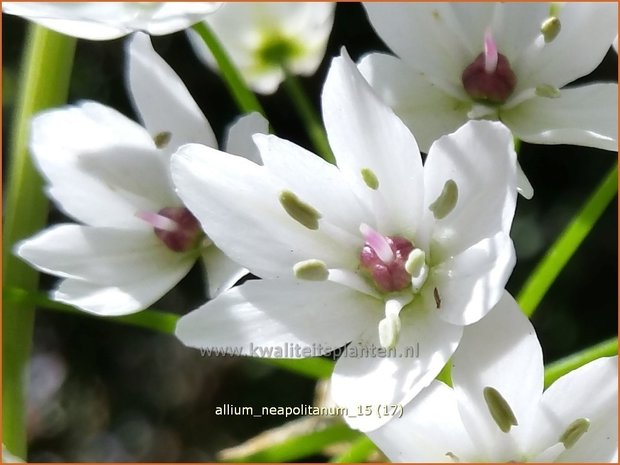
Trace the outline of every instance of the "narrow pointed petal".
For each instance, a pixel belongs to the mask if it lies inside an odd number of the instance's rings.
[[[403,415],[393,419],[379,429],[369,432],[368,436],[392,462],[408,462],[437,463],[453,461],[450,454],[464,462],[474,460],[476,450],[461,420],[457,405],[456,396],[451,388],[438,381],[433,381],[430,386],[424,389],[413,401],[403,408]]]
[[[164,274],[179,267],[188,261],[194,261],[188,255],[170,251],[155,235],[152,230],[124,230],[105,228],[97,228],[72,224],[62,224],[50,228],[18,244],[16,248],[16,254],[40,270],[57,276],[87,281],[104,286],[115,286]]]
[[[475,444],[479,447],[479,453],[483,460],[497,461],[512,460],[527,448],[525,438],[528,434],[542,393],[544,372],[541,348],[531,323],[523,314],[512,297],[506,292],[503,298],[487,316],[465,330],[462,341],[452,360],[452,378],[462,419]],[[492,417],[483,393],[486,386],[495,389],[507,403],[517,419],[518,425],[512,427],[509,434],[502,432]]]
[[[368,326],[375,314],[381,311],[379,301],[339,285],[327,282],[302,282],[287,280],[254,280],[228,290],[206,304],[181,318],[177,324],[176,335],[186,346],[197,348],[229,349],[230,354],[234,348],[240,348],[238,354],[282,358],[296,358],[322,355],[343,346]],[[276,348],[289,349],[288,353],[278,353]]]
[[[507,111],[502,111],[502,121],[522,140],[533,143],[550,144],[570,144],[593,147],[613,151],[618,151],[617,136],[617,107],[618,87],[616,83],[599,83],[562,90],[559,98],[535,97]]]
[[[382,355],[377,350],[381,349],[377,326],[382,314],[377,318],[376,322],[350,344],[348,350],[358,350],[358,356],[342,356],[337,363],[332,376],[331,390],[334,401],[339,405],[348,408],[349,416],[345,419],[349,425],[362,431],[371,431],[386,423],[392,417],[383,415],[379,417],[376,410],[381,406],[402,405],[406,411],[408,403],[424,388],[429,384],[442,368],[455,350],[462,335],[462,327],[452,325],[444,322],[434,314],[414,305],[404,308],[400,314],[401,326],[399,339],[392,355],[384,351]],[[372,415],[367,416],[358,414],[359,406],[372,405]],[[369,352],[374,347],[375,353]],[[362,348],[367,348],[365,354]]]
[[[269,123],[263,116],[258,113],[250,113],[239,118],[228,128],[223,150],[225,152],[243,157],[258,164],[263,164],[257,147],[252,138],[254,134],[269,134]]]
[[[292,277],[294,264],[309,259],[323,260],[330,268],[349,268],[358,256],[350,251],[363,244],[352,244],[347,236],[346,240],[331,236],[329,230],[324,231],[318,218],[318,230],[310,230],[288,214],[280,200],[281,193],[289,190],[289,186],[279,179],[269,175],[267,169],[241,157],[237,157],[199,145],[189,145],[182,147],[172,158],[172,175],[179,194],[186,205],[200,221],[209,238],[232,259],[260,277]],[[320,173],[306,173],[304,178],[309,182],[316,177],[320,180]],[[300,198],[304,202],[312,207],[315,198]]]
[[[94,102],[83,102],[76,106],[70,106],[40,113],[32,120],[30,148],[35,163],[48,182],[47,191],[64,212],[81,222],[96,226],[141,227],[142,221],[133,215],[136,211],[149,209],[153,205],[143,199],[125,195],[124,191],[116,189],[86,170],[84,166],[84,157],[104,151],[112,151],[130,160],[128,156],[137,151],[142,152],[155,149],[154,144],[148,133],[140,126],[114,110]],[[149,164],[155,169],[158,162],[155,158]]]
[[[500,123],[485,121],[470,121],[460,128],[454,133],[443,137],[434,143],[427,158],[424,170],[425,206],[426,224],[433,225],[429,234],[436,247],[434,260],[441,260],[458,254],[486,237],[492,237],[499,232],[509,233],[516,207],[516,179],[517,175],[516,158],[510,131]],[[452,212],[440,219],[435,219],[429,207],[439,196],[448,180],[454,181],[458,190],[458,200]]]
[[[209,298],[213,298],[230,288],[240,279],[248,273],[247,270],[229,258],[220,250],[215,245],[210,245],[203,250],[202,255],[202,259],[206,274],[207,285],[207,294]]]
[[[153,138],[162,133],[170,133],[170,139],[164,148],[167,153],[171,153],[182,144],[191,143],[199,143],[212,147],[217,147],[217,142],[209,123],[178,76],[172,69],[154,50],[148,35],[141,33],[135,33],[127,44],[128,85],[134,106],[142,121]]]
[[[414,70],[403,61],[395,57],[379,53],[370,53],[362,58],[358,65],[359,70],[375,91],[383,100],[403,121],[414,135],[421,151],[427,153],[432,143],[441,136],[453,132],[468,120],[467,113],[470,107],[470,103],[455,98],[434,85],[419,72]]]
[[[339,169],[357,194],[373,211],[377,219],[376,227],[384,231],[415,231],[423,201],[419,187],[422,183],[422,164],[415,138],[398,117],[376,96],[344,49],[341,56],[334,59],[327,77],[322,95],[323,115],[330,144],[335,155]],[[369,188],[361,174],[364,169],[372,171],[378,181],[378,188],[374,190]]]
[[[617,371],[618,357],[609,357],[595,360],[567,374],[558,380],[544,392],[540,406],[535,428],[532,432],[533,451],[541,450],[556,442],[571,423],[580,418],[587,418],[590,423],[588,430],[578,439],[574,445],[558,457],[558,462],[612,462],[617,454],[618,446],[617,415],[618,379]]]

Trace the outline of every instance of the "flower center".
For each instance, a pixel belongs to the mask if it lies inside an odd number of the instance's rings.
[[[167,207],[160,210],[156,213],[148,212],[140,212],[135,215],[153,226],[155,235],[171,250],[175,252],[185,252],[195,247],[204,234],[198,221],[187,208],[181,207]]]
[[[484,52],[479,55],[463,72],[461,80],[464,88],[471,98],[482,103],[501,104],[505,102],[513,92],[516,86],[516,76],[512,69],[508,60],[505,56],[499,53],[490,32],[486,31],[484,43]]]
[[[411,286],[412,277],[405,267],[410,254],[415,248],[411,241],[399,236],[383,236],[366,225],[363,225],[362,229],[366,242],[360,253],[360,261],[362,268],[368,271],[378,289],[384,292],[395,292],[403,290]]]

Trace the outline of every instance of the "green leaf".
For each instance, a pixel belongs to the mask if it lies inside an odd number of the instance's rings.
[[[617,194],[617,162],[614,166],[600,183],[585,204],[578,212],[570,223],[557,239],[533,271],[517,296],[517,300],[524,312],[528,317],[532,315],[548,290],[602,215],[605,210]]]

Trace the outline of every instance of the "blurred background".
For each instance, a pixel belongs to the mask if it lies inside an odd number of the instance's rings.
[[[37,313],[32,358],[29,370],[30,387],[28,416],[29,462],[72,461],[214,461],[223,458],[217,453],[292,420],[276,416],[259,418],[215,415],[215,407],[225,404],[240,406],[293,406],[313,403],[316,381],[254,360],[230,357],[202,357],[198,351],[186,348],[173,337],[86,316],[40,309]],[[617,204],[615,199],[539,306],[532,320],[542,344],[547,363],[617,334]],[[519,159],[536,192],[530,202],[520,197],[512,232],[519,260],[507,288],[515,295],[537,262],[615,162],[617,153],[572,146],[539,146],[523,144]],[[124,39],[100,42],[78,41],[69,102],[87,99],[103,102],[134,118],[124,86]],[[226,126],[239,114],[222,80],[195,59],[183,32],[161,37],[153,37],[154,46],[181,77],[210,122],[220,141]],[[344,44],[354,60],[366,52],[388,50],[371,28],[360,4],[342,3],[336,7],[335,23],[323,64],[313,78],[302,78],[302,83],[318,109],[323,80],[330,62]],[[7,146],[26,24],[21,18],[2,15],[3,73],[3,150]],[[277,135],[312,148],[283,88],[273,95],[260,98]],[[181,284],[153,307],[182,315],[204,302],[200,269],[195,269]],[[617,81],[617,56],[611,49],[603,63],[589,76],[578,81]],[[41,290],[53,288],[56,279],[42,274]],[[52,208],[49,221],[54,224],[65,219]],[[303,461],[323,461],[328,455],[313,455]]]

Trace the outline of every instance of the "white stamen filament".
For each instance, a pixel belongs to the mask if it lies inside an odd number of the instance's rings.
[[[484,38],[484,68],[486,73],[490,74],[495,72],[497,68],[498,62],[498,54],[497,47],[494,41],[490,30],[486,30]]]
[[[153,212],[140,211],[135,214],[135,216],[143,220],[155,228],[160,230],[172,232],[177,230],[178,226],[177,222],[171,219]]]
[[[356,273],[348,270],[332,268],[329,270],[328,281],[340,284],[349,288],[376,298],[380,298],[380,297],[376,290],[372,287],[360,276]]]
[[[362,234],[366,243],[372,248],[380,259],[386,264],[390,263],[395,259],[394,254],[385,236],[376,231],[363,222],[360,226],[360,231]]]
[[[411,274],[412,290],[415,294],[422,288],[428,276],[429,268],[425,261],[425,253],[420,249],[414,249],[409,255],[405,267],[406,271]]]

